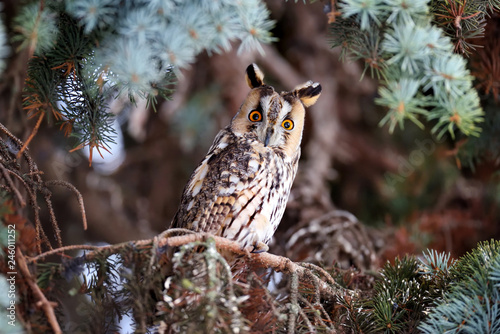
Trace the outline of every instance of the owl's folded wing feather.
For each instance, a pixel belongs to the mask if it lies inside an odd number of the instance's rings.
[[[216,235],[239,239],[243,237],[242,233],[249,233],[244,227],[256,219],[263,219],[261,213],[266,194],[261,190],[269,187],[272,180],[263,167],[266,156],[265,152],[259,152],[248,142],[236,139],[234,135],[227,128],[219,133],[207,155],[192,175],[184,191],[179,209],[172,223],[172,227],[180,227],[212,233]],[[257,221],[258,224],[268,224],[268,221]]]

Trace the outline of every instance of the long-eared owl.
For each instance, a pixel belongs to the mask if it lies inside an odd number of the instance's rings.
[[[184,190],[179,208],[171,224],[171,228],[185,228],[195,231],[207,232],[217,236],[225,237],[238,242],[242,248],[254,252],[268,251],[268,245],[282,218],[293,182],[297,172],[305,115],[305,108],[314,104],[321,93],[321,85],[310,81],[288,92],[276,93],[273,87],[264,84],[262,72],[254,63],[246,69],[246,80],[251,90],[229,125],[218,133],[206,156],[194,172]]]

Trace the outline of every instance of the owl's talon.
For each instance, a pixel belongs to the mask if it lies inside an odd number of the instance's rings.
[[[249,252],[254,253],[258,253],[267,252],[269,249],[268,245],[262,242],[259,242],[254,245],[253,244],[253,249]]]

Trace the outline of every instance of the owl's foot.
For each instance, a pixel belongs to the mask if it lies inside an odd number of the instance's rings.
[[[267,252],[269,249],[268,245],[262,242],[257,242],[250,251],[252,253],[258,253]],[[250,246],[249,248],[251,248]]]

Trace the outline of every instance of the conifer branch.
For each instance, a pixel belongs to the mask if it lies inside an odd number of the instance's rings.
[[[431,130],[439,139],[447,133],[454,139],[457,131],[464,135],[478,137],[481,131],[480,123],[484,122],[483,111],[480,99],[472,83],[473,79],[467,67],[467,61],[461,55],[467,55],[474,46],[470,42],[472,38],[482,37],[485,25],[485,19],[498,5],[497,1],[487,0],[480,2],[463,0],[438,1],[420,0],[416,1],[394,0],[373,1],[343,0],[335,5],[342,16],[331,23],[333,46],[341,46],[341,57],[349,53],[353,59],[364,59],[366,69],[370,68],[380,81],[379,97],[375,102],[390,109],[380,122],[380,127],[388,124],[391,134],[398,125],[402,130],[406,119],[423,128],[421,117],[434,124]]]
[[[238,255],[244,255],[248,261],[264,268],[269,268],[282,273],[293,275],[298,275],[299,280],[313,279],[317,285],[320,293],[323,298],[334,299],[337,294],[343,290],[327,272],[320,268],[311,264],[296,263],[285,257],[276,255],[269,253],[249,253],[241,248],[237,242],[224,238],[205,233],[192,233],[188,235],[176,236],[167,237],[172,231],[167,230],[159,236],[151,239],[131,241],[118,244],[106,246],[95,246],[79,245],[67,246],[51,250],[28,259],[29,263],[34,263],[50,255],[62,253],[71,250],[92,250],[85,255],[85,259],[90,260],[101,254],[107,254],[116,253],[132,245],[137,248],[146,247],[153,247],[156,243],[158,247],[179,247],[191,243],[205,241],[210,238],[214,239],[217,248]],[[309,274],[314,271],[319,272],[322,278]]]

